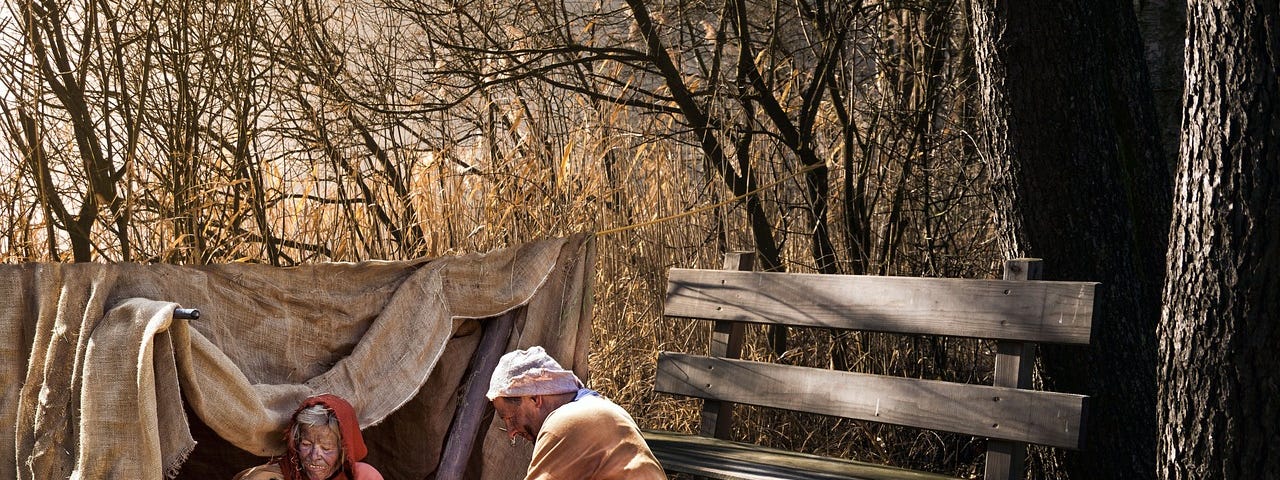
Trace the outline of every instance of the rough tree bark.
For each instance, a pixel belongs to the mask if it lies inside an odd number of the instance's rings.
[[[1155,472],[1156,326],[1159,314],[1169,214],[1170,178],[1161,150],[1134,12],[1130,4],[1100,1],[1071,2],[982,0],[971,3],[979,86],[980,146],[990,165],[1001,249],[1009,257],[1029,256],[1043,258],[1046,279],[1099,281],[1101,314],[1087,353],[1076,347],[1042,347],[1042,371],[1047,389],[1087,393],[1092,396],[1088,434],[1084,452],[1065,454],[1064,472],[1053,471],[1054,458],[1039,459],[1039,465],[1054,477],[1105,479],[1152,478]]]
[[[1183,131],[1165,291],[1165,308],[1160,328],[1159,472],[1164,480],[1280,478],[1280,356],[1275,352],[1280,342],[1280,173],[1280,85],[1276,73],[1280,66],[1280,4],[1272,0],[1240,0],[1224,2],[1190,1]]]

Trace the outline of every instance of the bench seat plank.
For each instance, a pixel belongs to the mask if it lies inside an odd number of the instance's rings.
[[[956,480],[952,477],[848,460],[824,457],[693,435],[654,431],[643,431],[645,440],[666,471],[682,472],[722,480]]]
[[[899,277],[734,271],[673,268],[669,270],[664,316],[900,333],[956,336],[1046,343],[1089,344],[1097,282],[1036,281]]]
[[[659,392],[894,424],[1079,450],[1087,396],[1071,394],[885,376],[665,352],[660,352],[654,389]]]

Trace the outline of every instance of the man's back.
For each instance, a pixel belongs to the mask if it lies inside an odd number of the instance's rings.
[[[643,439],[634,421],[626,411],[609,400],[592,394],[559,407],[548,415],[536,439],[533,457],[526,480],[666,480],[665,474]]]

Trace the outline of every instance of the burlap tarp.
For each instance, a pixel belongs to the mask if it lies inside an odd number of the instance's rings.
[[[541,345],[585,379],[589,338],[592,242],[586,234],[532,242],[487,253],[401,262],[333,263],[284,268],[245,264],[190,267],[169,265],[31,264],[0,266],[0,439],[0,478],[225,478],[283,450],[281,429],[297,404],[308,395],[327,392],[347,397],[358,412],[371,450],[368,459],[388,478],[433,478],[484,321],[506,312],[518,315],[507,349]],[[529,446],[510,447],[495,424],[486,423],[467,478],[520,478],[528,462]],[[171,313],[179,307],[200,309],[198,320],[174,320]]]

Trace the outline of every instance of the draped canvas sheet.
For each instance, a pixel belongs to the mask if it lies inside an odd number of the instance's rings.
[[[364,428],[389,418],[413,418],[414,427],[396,438],[413,456],[412,469],[392,464],[395,458],[385,455],[379,469],[421,478],[433,472],[452,417],[460,380],[476,343],[477,320],[524,308],[510,347],[538,342],[584,377],[589,339],[591,241],[586,234],[567,238],[543,240],[488,253],[406,262],[374,262],[278,268],[242,264],[190,267],[163,265],[45,264],[0,266],[0,425],[14,425],[0,429],[0,478],[159,478],[177,473],[194,446],[182,402],[223,440],[254,455],[276,455],[283,447],[280,430],[297,404],[308,395],[327,391],[351,400]],[[506,452],[502,463],[485,462],[482,449],[473,458],[484,478],[517,478],[528,458]],[[177,306],[200,309],[200,320],[171,320]]]

